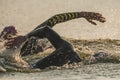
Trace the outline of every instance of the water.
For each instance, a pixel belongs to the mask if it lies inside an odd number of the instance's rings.
[[[83,39],[87,39],[106,38],[113,38],[120,39],[120,26],[120,15],[119,17],[120,9],[120,4],[119,6],[120,0],[56,0],[52,1],[48,0],[10,0],[0,0],[0,31],[4,26],[11,25],[15,25],[19,31],[18,32],[22,34],[25,34],[29,32],[41,23],[43,22],[52,16],[56,14],[68,12],[83,11],[89,11],[98,12],[102,14],[106,19],[106,23],[103,24],[98,22],[96,23],[99,25],[95,26],[89,23],[84,19],[78,19],[63,23],[60,24],[55,26],[54,29],[55,30],[62,36],[76,38]]]
[[[107,21],[106,23],[102,24],[98,22],[98,26],[96,26],[92,25],[85,20],[83,19],[79,19],[60,24],[53,28],[62,36],[75,38],[84,39],[90,39],[105,38],[120,39],[120,14],[120,0],[52,0],[54,1],[48,0],[0,0],[0,29],[1,31],[4,26],[11,25],[15,25],[17,28],[19,33],[21,34],[25,34],[30,31],[38,25],[50,17],[56,14],[60,13],[78,11],[90,11],[99,12],[103,14]],[[7,73],[3,73],[5,74],[0,73],[0,80],[120,80],[120,64],[106,63],[98,63],[100,64],[95,64],[82,66],[78,68],[73,69],[55,70],[50,70],[37,73],[13,73],[15,72]]]
[[[37,73],[13,73],[15,72],[1,74],[0,76],[0,80],[49,80],[47,79],[52,80],[104,80],[102,79],[107,80],[120,80],[120,64],[106,63],[99,63],[97,64],[87,65],[79,67],[80,68],[68,69],[64,69],[60,70],[54,69],[56,70],[50,70]]]

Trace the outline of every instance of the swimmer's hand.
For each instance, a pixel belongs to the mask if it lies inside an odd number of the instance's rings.
[[[103,14],[92,12],[82,12],[80,13],[81,17],[85,18],[87,21],[94,25],[98,25],[92,20],[95,20],[103,23],[106,22],[105,16],[104,18],[102,15]]]
[[[21,45],[27,41],[27,37],[25,36],[16,36],[18,37],[11,38],[6,42],[4,46],[8,49],[13,48],[19,48],[21,46],[23,46]]]

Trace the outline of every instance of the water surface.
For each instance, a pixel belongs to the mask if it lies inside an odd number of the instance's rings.
[[[16,72],[18,73],[14,72],[6,73],[2,74],[1,72],[0,76],[0,80],[49,80],[47,79],[52,80],[104,80],[102,79],[107,80],[119,80],[120,78],[120,64],[106,63],[99,63],[97,64],[87,65],[79,67],[79,68],[70,69],[56,70],[58,69],[53,70],[49,70],[37,73],[20,73]]]

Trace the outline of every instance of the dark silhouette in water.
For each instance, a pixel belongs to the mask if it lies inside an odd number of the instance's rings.
[[[55,48],[56,50],[48,56],[41,60],[37,62],[34,66],[34,68],[38,68],[43,69],[49,66],[61,66],[66,63],[80,62],[81,60],[74,50],[73,49],[72,45],[66,41],[62,39],[59,35],[48,26],[44,26],[35,30],[29,34],[28,33],[28,37],[34,36],[40,38],[44,38],[44,37],[48,39]]]
[[[60,14],[60,16],[56,15],[57,16],[54,16],[47,21],[37,27],[32,31],[26,35],[22,37],[28,39],[32,37],[36,37],[36,39],[45,38],[47,38],[51,43],[56,50],[48,56],[44,58],[43,59],[38,61],[33,67],[34,68],[38,68],[43,69],[50,66],[61,66],[67,63],[69,64],[72,63],[76,62],[80,62],[81,60],[77,54],[73,49],[72,45],[66,41],[61,38],[56,32],[51,29],[51,27],[58,23],[73,19],[82,17],[84,18],[91,23],[95,25],[97,24],[91,20],[96,20],[101,22],[105,22],[105,18],[104,17],[103,18],[101,14],[92,12],[79,12],[81,13],[77,12],[79,13],[73,13]],[[16,47],[16,44],[14,44],[14,41],[17,41],[15,40],[13,40],[13,44],[8,44],[12,41],[8,41],[8,43],[6,43],[6,46],[10,46],[11,47],[12,45],[12,48]],[[25,44],[22,48],[21,50],[27,47],[24,46],[27,46],[26,43]],[[76,17],[74,16],[75,14],[76,16]],[[70,19],[69,17],[70,17],[72,17]],[[68,15],[66,14],[70,14]],[[67,17],[63,17],[65,16]],[[67,16],[69,16],[68,18]],[[52,21],[54,22],[51,22]]]
[[[65,22],[70,20],[80,18],[84,18],[91,23],[95,25],[97,24],[91,20],[96,20],[101,22],[105,22],[105,18],[104,17],[103,18],[101,14],[93,12],[70,12],[68,13],[64,13],[55,15],[50,18],[41,24],[37,27],[35,29],[39,28],[43,26],[47,26],[46,25],[52,28],[54,26],[59,23]],[[24,45],[21,49],[21,56],[25,56],[31,54],[38,54],[36,53],[41,52],[47,49],[52,47],[52,46],[47,39],[42,39],[44,40],[39,41],[39,39],[34,37],[35,38],[30,38]],[[5,27],[1,33],[0,38],[4,40],[6,40],[13,36],[17,35],[17,31],[14,26],[7,26],[9,27]]]

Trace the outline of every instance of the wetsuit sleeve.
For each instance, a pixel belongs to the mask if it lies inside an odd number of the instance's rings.
[[[103,18],[102,14],[94,12],[89,12],[83,11],[81,12],[72,12],[60,14],[55,15],[50,18],[35,28],[36,29],[47,25],[48,26],[52,27],[51,28],[55,25],[59,23],[65,22],[70,20],[80,18],[84,18],[89,22],[92,24],[97,25],[93,20],[94,20],[104,23],[106,21],[104,17]]]
[[[81,16],[81,12],[72,12],[68,13],[58,14],[53,16],[41,24],[37,27],[34,29],[36,29],[43,26],[47,25],[51,27],[51,28],[55,25],[59,23],[65,22],[73,19],[80,18]]]

